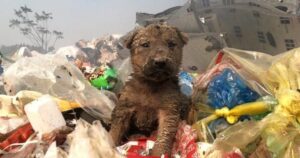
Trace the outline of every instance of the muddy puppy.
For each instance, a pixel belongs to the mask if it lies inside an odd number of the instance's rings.
[[[187,113],[189,109],[189,100],[185,96],[181,94],[177,76],[181,64],[183,47],[187,42],[187,37],[177,29],[166,25],[153,24],[136,31],[124,41],[126,45],[131,51],[131,59],[133,70],[132,79],[126,83],[119,96],[119,103],[113,111],[112,116],[112,124],[110,133],[116,145],[120,145],[121,139],[128,135],[128,131],[136,130],[137,128],[140,132],[149,133],[157,129],[158,129],[158,136],[151,154],[158,156],[164,154],[170,154],[178,126],[179,121],[186,118]]]

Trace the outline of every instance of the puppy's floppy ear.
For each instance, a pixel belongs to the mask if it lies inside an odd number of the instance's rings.
[[[131,49],[134,38],[140,30],[142,28],[135,28],[135,29],[127,34],[124,38],[123,44],[126,48]]]
[[[183,43],[183,45],[186,45],[188,42],[188,35],[182,32],[177,28],[175,26],[174,30],[175,29],[179,37]]]

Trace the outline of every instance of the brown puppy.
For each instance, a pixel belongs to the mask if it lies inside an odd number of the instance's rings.
[[[165,25],[153,24],[136,31],[125,41],[126,46],[131,50],[131,60],[133,68],[132,79],[125,84],[124,88],[121,92],[119,98],[119,104],[114,110],[112,114],[112,124],[110,133],[116,145],[118,146],[122,139],[129,132],[127,131],[137,130],[145,133],[153,131],[158,128],[158,135],[153,149],[151,155],[171,154],[172,146],[180,119],[185,119],[189,108],[189,100],[181,94],[178,83],[178,79],[177,75],[181,64],[183,47],[187,42],[187,37],[175,28]]]

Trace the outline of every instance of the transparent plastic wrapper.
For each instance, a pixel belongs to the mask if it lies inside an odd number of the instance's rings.
[[[230,60],[236,63],[242,68],[237,71],[243,70],[250,73],[257,80],[247,80],[248,84],[254,89],[261,94],[266,93],[271,95],[276,98],[278,105],[275,106],[270,114],[265,117],[260,121],[241,122],[230,127],[218,135],[213,145],[220,143],[226,143],[233,147],[237,147],[246,152],[250,153],[256,150],[250,150],[249,146],[259,140],[263,142],[268,150],[274,158],[296,158],[300,157],[299,146],[300,148],[299,140],[300,126],[299,122],[300,118],[300,95],[299,91],[300,87],[300,47],[277,56],[272,56],[256,52],[245,51],[233,49],[224,49],[222,60],[218,59],[220,63]]]
[[[82,120],[79,120],[75,129],[68,137],[67,143],[70,144],[69,156],[67,157],[72,158],[81,158],[85,157],[94,158],[119,158],[121,157],[118,153],[113,147],[113,144],[111,139],[109,133],[104,129],[99,121],[96,121],[91,125],[86,122]]]
[[[123,87],[126,81],[127,82],[131,77],[131,73],[133,72],[132,67],[131,61],[130,57],[127,58],[119,62],[119,64],[114,64],[113,66],[116,70],[117,68],[117,73],[118,81],[114,89],[114,91],[118,92]]]
[[[45,94],[49,94],[55,97],[66,100],[77,102],[82,106],[82,108],[92,115],[98,118],[110,119],[111,113],[115,105],[115,103],[111,100],[103,93],[90,85],[78,68],[74,65],[70,63],[64,58],[58,55],[40,55],[33,57],[27,58],[23,58],[19,60],[8,68],[4,75],[4,86],[6,93],[10,95],[14,95],[18,92],[22,90],[30,90],[39,92]]]
[[[230,148],[226,150],[223,149],[226,149],[225,145],[221,146],[221,144],[219,148],[218,146],[213,146],[211,150],[209,151],[208,152],[204,157],[207,158],[244,158],[244,156],[241,151],[237,148]]]
[[[66,153],[61,149],[56,146],[56,142],[53,142],[49,147],[46,153],[45,154],[44,158],[68,158],[67,153]]]

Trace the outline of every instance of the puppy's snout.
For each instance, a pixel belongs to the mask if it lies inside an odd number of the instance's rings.
[[[155,59],[154,61],[154,65],[158,68],[162,69],[166,67],[167,60],[165,59]]]

